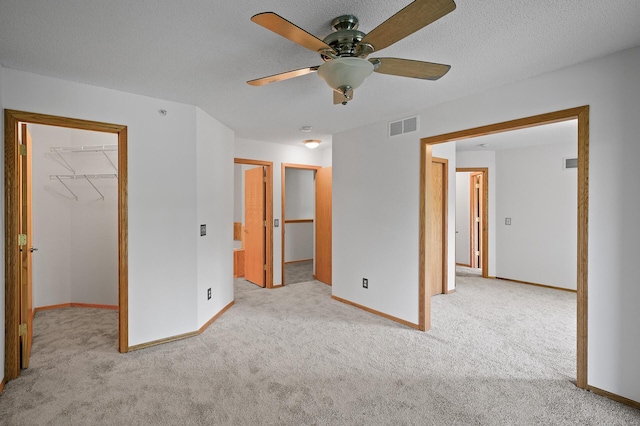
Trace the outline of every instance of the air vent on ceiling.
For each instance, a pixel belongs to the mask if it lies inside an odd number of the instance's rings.
[[[413,132],[416,132],[418,129],[418,116],[413,116],[415,117],[411,117],[389,123],[389,137],[391,137]]]
[[[564,169],[568,169],[577,168],[578,166],[578,158],[564,158],[563,161],[563,167]]]

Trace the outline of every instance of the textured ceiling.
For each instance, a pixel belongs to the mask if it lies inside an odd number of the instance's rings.
[[[282,143],[300,144],[303,138],[319,138],[329,143],[333,133],[379,121],[398,119],[443,102],[627,48],[640,45],[640,0],[457,0],[457,10],[383,51],[378,55],[430,61],[453,65],[451,71],[439,81],[432,82],[373,73],[361,86],[348,106],[333,105],[331,89],[315,74],[261,87],[249,87],[247,80],[322,63],[319,56],[249,21],[258,12],[273,11],[322,39],[330,32],[330,20],[342,14],[355,14],[360,20],[360,30],[368,32],[409,3],[405,0],[271,0],[216,1],[133,0],[0,0],[0,64],[4,67],[196,105],[233,129],[238,137]],[[302,125],[314,126],[311,134],[299,132]]]
[[[562,122],[515,130],[494,134],[470,138],[455,142],[457,152],[468,151],[497,151],[509,149],[531,147],[557,143],[574,143],[577,151],[577,120],[571,120]]]

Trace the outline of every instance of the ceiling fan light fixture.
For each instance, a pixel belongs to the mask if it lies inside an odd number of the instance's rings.
[[[374,65],[367,60],[361,58],[351,57],[341,57],[326,62],[318,68],[318,73],[333,90],[339,91],[343,88],[347,88],[355,89],[360,86],[363,82],[374,70]]]
[[[320,140],[314,139],[308,139],[303,142],[307,148],[312,149],[314,149],[318,147],[321,142]]]

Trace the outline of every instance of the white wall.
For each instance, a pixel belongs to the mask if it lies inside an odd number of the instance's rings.
[[[637,118],[640,108],[640,47],[490,90],[431,108],[420,113],[421,137],[439,134],[590,104],[589,292],[588,381],[590,385],[640,402],[640,369],[637,362],[640,351],[640,312],[637,308],[640,295],[635,264],[640,256],[640,229],[637,225],[637,212],[640,208],[636,185],[640,171],[634,164],[640,156],[640,122]],[[419,144],[417,136],[390,143],[386,135],[386,121],[334,135],[333,178],[334,197],[333,294],[411,322],[418,322],[418,248]],[[361,277],[370,278],[368,291],[361,288]],[[458,157],[458,167],[465,167]]]
[[[577,157],[577,132],[573,141],[559,141],[553,144],[525,148],[502,150],[496,153],[497,176],[496,213],[497,218],[496,241],[497,276],[522,281],[571,289],[576,289],[577,271],[576,267],[577,251],[577,169],[562,169],[563,158]],[[507,217],[511,218],[511,226],[504,225]]]
[[[322,157],[322,167],[331,167],[332,165],[332,148],[325,148],[320,151],[320,153]]]
[[[315,215],[315,189],[314,170],[299,169],[288,168],[285,177],[286,201],[285,211],[286,219],[314,219]],[[285,262],[314,259],[314,223],[289,223],[285,225]]]
[[[33,140],[32,154],[33,164],[32,180],[33,188],[33,246],[39,249],[33,256],[33,298],[34,308],[72,302],[109,305],[118,305],[118,262],[117,179],[93,179],[93,183],[104,196],[104,201],[90,183],[84,180],[62,180],[76,194],[77,200],[59,181],[49,179],[52,174],[117,174],[102,152],[61,153],[62,159],[51,151],[51,147],[67,147],[87,145],[117,145],[117,135],[105,133],[29,124],[28,128]],[[105,153],[117,165],[117,152]]]
[[[315,182],[314,178],[315,174],[315,170],[288,168],[286,172],[285,184],[286,192],[286,219],[312,219],[315,215]]]
[[[455,262],[464,265],[470,265],[470,238],[471,234],[470,223],[470,172],[456,172],[456,211],[455,220],[456,236],[455,240],[456,250]]]
[[[327,148],[323,150],[311,150],[303,146],[302,147],[236,138],[234,156],[237,158],[241,158],[273,162],[273,219],[278,219],[281,224],[283,223],[281,212],[282,201],[281,194],[281,164],[286,163],[312,165],[322,165],[327,156],[326,152]],[[282,242],[281,227],[273,228],[273,284],[278,285],[282,283]]]
[[[200,249],[198,243],[200,213],[197,200],[198,179],[197,154],[202,145],[197,143],[197,134],[206,134],[202,128],[197,132],[197,109],[192,106],[51,78],[5,68],[2,83],[3,107],[12,109],[127,125],[128,129],[128,153],[129,319],[129,345],[135,345],[191,332],[199,328],[198,301],[205,296],[198,286],[199,275],[198,266]],[[219,143],[229,150],[234,138],[218,121],[207,124],[221,133]],[[228,158],[223,155],[214,157],[206,167],[225,169]],[[231,268],[230,230],[227,242],[216,238],[211,244],[223,251],[229,246],[229,268]],[[222,209],[220,221],[230,228],[233,220],[231,207]],[[216,193],[216,203],[232,206],[233,200],[222,193]],[[224,181],[230,182],[234,175],[229,167]],[[157,112],[161,109],[168,110],[165,117]],[[223,286],[231,284],[213,282],[214,286]]]
[[[234,299],[233,286],[233,219],[234,199],[233,188],[228,183],[233,174],[233,132],[200,109],[196,108],[197,128],[197,195],[198,225],[195,234],[197,239],[198,255],[198,286],[197,290],[198,312],[198,327],[201,327]],[[206,224],[206,236],[200,236],[200,224]],[[207,291],[211,287],[213,296],[207,300]]]
[[[244,223],[244,211],[243,207],[244,203],[244,191],[243,193],[244,185],[244,173],[242,164],[234,164],[234,222]]]
[[[315,170],[296,169],[288,168],[285,177],[286,203],[285,209],[286,219],[314,219],[316,202],[315,197],[316,189],[314,175],[315,177]],[[314,241],[313,237],[314,227],[314,223],[286,223],[285,228],[284,262],[292,262],[298,260],[306,260],[314,258]]]
[[[291,262],[314,259],[314,223],[289,223],[285,225],[285,262]]]
[[[387,122],[381,122],[333,136],[333,171],[332,293],[336,296],[414,323],[418,322],[418,309],[419,189],[420,154],[418,137],[414,133],[387,139]],[[368,290],[362,287],[362,278],[368,278]]]

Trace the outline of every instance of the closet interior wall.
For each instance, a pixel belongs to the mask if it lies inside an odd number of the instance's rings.
[[[38,308],[71,303],[118,306],[118,251],[117,182],[117,136],[112,134],[30,124],[28,128],[33,140],[32,156],[33,160],[33,244],[38,250],[33,255],[33,288],[34,308]],[[112,147],[101,150],[77,152],[80,147],[106,147]]]

